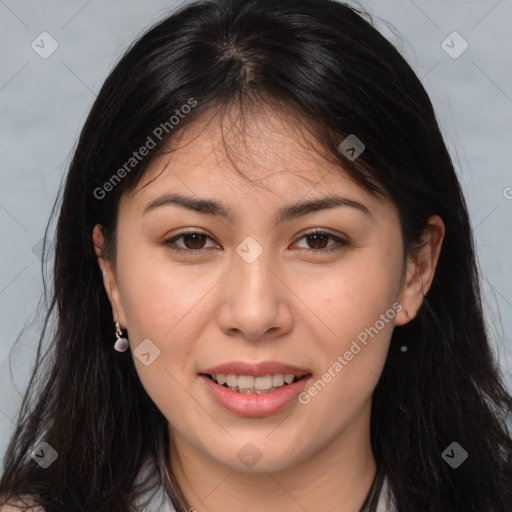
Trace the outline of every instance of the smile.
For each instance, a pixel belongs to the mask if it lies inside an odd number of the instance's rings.
[[[291,384],[301,379],[304,375],[285,374],[279,373],[271,375],[272,374],[257,377],[249,375],[220,374],[208,375],[215,383],[223,386],[231,391],[248,394],[264,394],[273,392],[283,387]]]
[[[270,374],[256,377],[248,375],[222,374],[200,374],[199,377],[205,386],[208,394],[215,404],[232,413],[244,417],[259,417],[277,414],[294,403],[298,403],[297,398],[311,378],[311,373],[300,376],[289,374]]]

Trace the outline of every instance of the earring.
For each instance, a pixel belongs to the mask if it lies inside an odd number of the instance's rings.
[[[114,349],[119,352],[124,352],[128,349],[129,345],[128,339],[124,337],[122,337],[122,331],[120,325],[118,321],[115,322],[116,336],[116,341],[114,345]]]

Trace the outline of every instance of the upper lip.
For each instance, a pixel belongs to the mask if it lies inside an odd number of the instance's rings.
[[[211,375],[222,374],[247,375],[257,377],[272,374],[292,374],[298,377],[301,377],[310,373],[309,370],[295,366],[275,361],[269,361],[257,363],[249,363],[241,361],[234,361],[225,363],[206,369],[199,373]]]

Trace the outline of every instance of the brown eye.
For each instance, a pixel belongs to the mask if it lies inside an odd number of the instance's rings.
[[[311,248],[318,249],[322,249],[326,247],[328,243],[330,236],[326,234],[322,233],[314,233],[312,234],[306,235],[306,237]]]
[[[345,246],[349,246],[349,242],[326,231],[316,230],[302,236],[300,240],[305,239],[307,247],[299,247],[311,253],[317,253],[321,254],[338,250]],[[328,243],[331,239],[334,243]]]
[[[193,231],[195,232],[190,231],[179,234],[163,242],[164,245],[169,247],[176,252],[186,252],[191,253],[200,252],[207,248],[205,248],[205,243],[212,238],[205,233]],[[180,240],[180,244],[176,243]]]
[[[182,236],[185,246],[190,249],[199,249],[203,248],[203,246],[206,240],[206,236],[199,233],[193,233],[187,234]]]

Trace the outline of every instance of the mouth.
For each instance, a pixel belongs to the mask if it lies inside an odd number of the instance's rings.
[[[238,416],[253,417],[260,417],[276,414],[293,405],[298,403],[297,398],[312,377],[312,373],[309,369],[292,365],[284,362],[267,360],[256,363],[244,361],[231,361],[212,367],[202,369],[198,376],[210,398],[224,409]]]
[[[298,382],[309,378],[312,374],[308,373],[294,374],[285,374],[281,373],[262,375],[264,376],[242,375],[217,373],[215,374],[201,374],[208,378],[216,384],[236,393],[249,394],[258,394],[258,395],[271,393]]]
[[[297,398],[312,377],[311,373],[292,367],[280,365],[276,368],[269,365],[259,367],[238,365],[237,369],[246,372],[241,374],[229,373],[220,373],[219,371],[226,371],[227,367],[219,367],[207,371],[210,373],[201,373],[197,376],[203,384],[208,395],[217,404],[226,410],[240,417],[260,417],[271,416],[299,403]],[[282,368],[291,373],[269,373]],[[234,370],[233,365],[228,368]],[[259,375],[250,375],[254,373]]]

